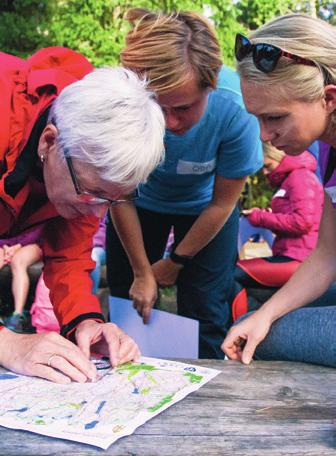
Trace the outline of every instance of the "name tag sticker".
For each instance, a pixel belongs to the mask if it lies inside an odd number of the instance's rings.
[[[333,186],[329,187],[325,187],[325,190],[331,198],[333,203],[335,203],[336,201],[336,186]]]
[[[280,189],[274,194],[273,198],[278,197],[284,197],[286,194],[286,190],[284,189]]]
[[[182,160],[179,160],[177,166],[177,174],[189,174],[198,175],[212,172],[215,168],[216,164],[216,160],[214,158],[213,160],[206,162],[200,163],[202,162],[194,162]]]

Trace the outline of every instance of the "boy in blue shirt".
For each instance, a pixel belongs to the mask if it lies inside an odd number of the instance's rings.
[[[107,231],[107,276],[112,295],[133,299],[135,307],[146,323],[157,298],[157,286],[177,285],[178,314],[200,320],[200,358],[223,358],[220,345],[231,321],[228,301],[232,285],[232,276],[237,254],[238,212],[236,205],[247,176],[262,166],[258,122],[245,111],[239,89],[239,79],[235,72],[222,66],[218,42],[210,24],[201,16],[195,13],[182,13],[167,15],[135,9],[128,12],[128,19],[136,26],[126,37],[126,46],[121,57],[124,66],[146,74],[166,118],[165,159],[150,176],[147,183],[140,187],[140,196],[135,207],[130,204],[111,208],[112,224],[110,219]],[[174,228],[175,243],[170,258],[162,258],[171,227]],[[123,232],[120,243],[117,233]]]

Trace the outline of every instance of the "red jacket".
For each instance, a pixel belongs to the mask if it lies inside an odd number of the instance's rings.
[[[276,237],[272,247],[273,255],[278,256],[284,255],[292,258],[301,261],[316,247],[319,226],[323,205],[323,190],[322,185],[314,173],[317,166],[316,159],[308,151],[296,156],[285,156],[276,169],[267,176],[271,185],[278,188],[272,199],[271,206],[272,212],[256,209],[247,217],[251,224],[269,229],[275,233]]]
[[[61,218],[47,198],[44,186],[41,167],[38,160],[36,147],[30,148],[29,138],[46,116],[46,110],[64,87],[80,79],[94,68],[82,55],[60,46],[40,50],[25,61],[11,55],[0,53],[0,230],[0,238],[10,237],[38,224],[45,223],[43,250],[45,263],[44,278],[49,289],[55,312],[60,322],[63,334],[67,334],[81,321],[87,318],[103,320],[98,299],[91,293],[92,283],[89,274],[95,263],[91,260],[92,238],[98,227],[99,221],[96,217],[88,216],[67,220]]]

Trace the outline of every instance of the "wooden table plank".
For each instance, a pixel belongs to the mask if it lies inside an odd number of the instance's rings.
[[[255,362],[248,366],[229,361],[202,360],[189,362],[219,369],[223,372],[206,385],[137,429],[133,435],[119,440],[106,451],[78,443],[64,441],[36,435],[27,432],[10,430],[0,427],[0,455],[42,455],[40,456],[62,455],[77,456],[103,453],[107,455],[197,455],[278,456],[282,455],[319,456],[336,455],[336,370],[304,364],[280,362]]]

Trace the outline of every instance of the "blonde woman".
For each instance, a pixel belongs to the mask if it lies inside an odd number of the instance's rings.
[[[237,36],[235,51],[240,75],[243,96],[247,110],[259,119],[262,140],[268,141],[289,155],[298,155],[315,140],[321,139],[320,162],[325,190],[324,208],[317,247],[286,284],[256,312],[231,329],[223,344],[223,349],[230,358],[249,363],[254,355],[263,359],[287,359],[336,366],[336,309],[334,300],[330,302],[330,307],[298,309],[321,295],[336,279],[336,240],[335,236],[336,216],[336,179],[335,164],[336,134],[335,121],[336,99],[336,29],[324,21],[299,14],[292,14],[277,18],[254,32],[249,39],[241,35]]]
[[[230,320],[228,301],[236,255],[238,220],[236,205],[247,175],[257,170],[262,164],[257,121],[243,109],[237,75],[231,70],[222,67],[218,42],[212,27],[201,15],[185,12],[166,14],[134,9],[127,13],[131,26],[121,58],[123,65],[147,77],[165,116],[166,123],[165,146],[166,157],[140,189],[140,197],[134,204],[110,209],[114,225],[110,223],[107,230],[107,256],[108,278],[111,294],[121,297],[131,297],[136,308],[146,323],[157,297],[157,286],[177,285],[178,314],[200,320],[200,357],[214,358],[223,357],[220,346]],[[174,227],[175,243],[170,257],[162,259],[171,227]],[[116,234],[121,233],[121,243]]]

